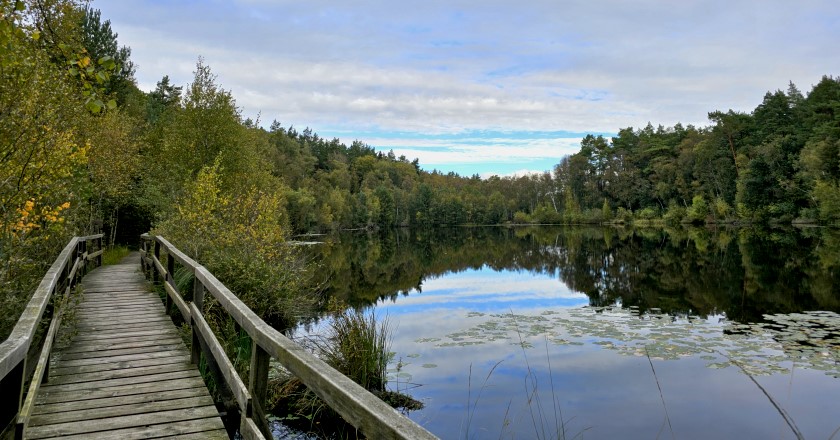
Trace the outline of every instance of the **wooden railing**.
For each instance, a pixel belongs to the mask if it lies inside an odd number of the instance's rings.
[[[240,416],[239,431],[245,439],[271,438],[265,416],[265,406],[270,358],[274,359],[293,374],[333,409],[368,438],[385,439],[432,439],[436,437],[318,358],[301,347],[267,324],[206,269],[180,251],[163,237],[143,234],[142,263],[144,271],[154,279],[162,281],[167,294],[167,311],[174,303],[186,322],[190,323],[192,338],[192,360],[196,365],[203,355],[218,384],[223,384],[235,398]],[[210,294],[248,336],[252,342],[248,386],[244,384],[203,315],[205,293]],[[194,276],[192,301],[188,303],[177,289],[173,277],[177,264]],[[161,260],[161,251],[166,253],[166,268]]]
[[[86,271],[88,261],[94,261],[97,266],[101,265],[102,243],[103,234],[98,234],[84,237],[75,237],[71,239],[46,273],[7,339],[0,346],[0,432],[4,432],[9,428],[12,421],[16,420],[15,437],[20,438],[27,423],[34,405],[34,401],[42,381],[46,382],[49,376],[50,354],[54,340],[62,319],[63,309],[55,310],[55,304],[65,303],[75,284]],[[49,319],[49,326],[45,334],[39,331],[43,319]],[[88,242],[94,243],[95,251],[89,251]]]

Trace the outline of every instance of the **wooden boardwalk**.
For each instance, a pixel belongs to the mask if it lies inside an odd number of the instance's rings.
[[[131,254],[122,264],[97,268],[83,279],[84,298],[76,309],[75,332],[69,344],[53,353],[49,378],[41,387],[25,438],[39,439],[55,437],[132,439],[176,436],[180,438],[228,438],[218,412],[196,367],[190,361],[190,354],[176,328],[165,312],[163,304],[157,294],[151,293],[139,267],[139,254]]]

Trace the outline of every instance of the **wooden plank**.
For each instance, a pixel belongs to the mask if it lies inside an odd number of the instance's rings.
[[[179,389],[145,393],[125,396],[109,397],[97,399],[77,400],[69,402],[65,402],[45,404],[39,404],[33,414],[47,414],[98,408],[104,408],[123,405],[144,403],[191,397],[207,396],[208,393],[204,386],[199,387]]]
[[[101,299],[90,298],[92,299],[85,298],[85,302],[80,307],[81,310],[92,310],[125,306],[145,305],[153,307],[157,304],[162,304],[161,298],[157,294],[153,294],[146,296],[140,296],[132,294],[124,297]]]
[[[83,311],[103,309],[124,308],[133,308],[141,306],[153,306],[160,304],[160,300],[155,297],[150,297],[144,298],[133,295],[121,300],[95,300],[95,302],[88,302],[81,305],[76,309],[79,311]]]
[[[127,333],[157,329],[165,329],[169,330],[176,329],[172,324],[171,320],[168,316],[163,315],[147,320],[133,320],[129,322],[122,323],[114,322],[109,323],[88,321],[83,325],[77,323],[73,337],[77,337],[96,333],[97,334]]]
[[[171,323],[171,319],[167,316],[161,316],[156,318],[152,318],[148,320],[140,320],[132,322],[118,323],[101,323],[89,322],[83,325],[79,323],[75,324],[76,334],[80,334],[91,331],[96,332],[106,333],[153,328],[159,328],[162,323]]]
[[[43,391],[49,393],[72,392],[108,390],[124,386],[135,386],[141,383],[152,383],[163,380],[179,378],[192,377],[200,378],[199,373],[195,370],[184,370],[171,372],[138,376],[130,378],[122,378],[105,380],[94,382],[87,382],[81,385],[73,383],[69,384],[51,384],[42,386]]]
[[[146,329],[138,330],[129,330],[122,332],[110,332],[84,333],[73,338],[74,343],[90,341],[104,341],[123,338],[150,336],[154,336],[158,337],[165,336],[170,337],[179,336],[178,332],[172,325],[168,328],[162,328],[158,326]]]
[[[149,346],[110,350],[98,352],[61,353],[60,358],[66,360],[100,358],[139,353],[146,353],[160,351],[165,351],[177,349],[186,349],[182,341],[178,341],[178,343],[166,344],[155,346]]]
[[[211,405],[202,407],[163,411],[158,412],[110,417],[99,419],[95,424],[86,421],[62,423],[30,427],[26,434],[27,438],[34,439],[92,433],[126,428],[147,427],[152,420],[158,425],[174,422],[201,419],[208,419],[208,424],[218,428],[214,420],[221,424],[217,410]]]
[[[180,409],[187,409],[207,406],[214,407],[213,400],[206,394],[199,396],[119,405],[102,408],[69,410],[61,413],[42,414],[30,416],[32,425],[51,425],[70,422],[91,420],[130,415],[135,415]]]
[[[160,365],[177,364],[175,363],[189,364],[190,357],[180,353],[166,357],[144,358],[135,360],[112,362],[106,362],[89,365],[73,366],[61,367],[53,366],[51,370],[51,377],[99,372],[113,370],[119,370]]]
[[[160,315],[164,312],[162,308],[152,307],[145,307],[138,309],[129,309],[119,310],[121,309],[109,310],[79,311],[75,315],[80,318],[91,318],[95,319],[100,318],[105,318],[117,316],[130,316],[134,315],[138,316],[153,315]]]
[[[68,375],[54,376],[50,383],[54,385],[78,384],[79,389],[89,388],[103,382],[118,379],[124,379],[150,375],[181,371],[191,370],[195,367],[188,362],[173,363],[113,370],[98,371],[74,374]]]
[[[201,439],[214,440],[229,440],[228,435],[224,429],[208,429],[209,425],[206,418],[142,427],[138,427],[107,431],[65,436],[61,436],[61,440],[85,440],[89,439],[102,440],[137,440],[153,438]]]
[[[38,404],[46,404],[66,402],[84,401],[94,399],[101,399],[151,393],[156,393],[189,388],[206,388],[204,383],[199,374],[192,372],[180,372],[172,374],[169,379],[160,379],[150,382],[107,387],[102,387],[98,389],[59,391],[53,391],[47,387],[43,387],[38,397]]]
[[[77,359],[73,360],[61,359],[54,360],[54,366],[52,371],[59,371],[64,368],[68,368],[92,365],[137,361],[142,360],[151,360],[157,358],[164,358],[182,356],[183,350],[168,350],[166,351],[132,354],[105,357]]]
[[[146,347],[155,347],[161,344],[169,345],[177,343],[181,341],[178,337],[159,338],[140,337],[142,338],[128,338],[125,340],[115,342],[75,344],[62,351],[66,354],[71,354],[85,352],[93,352],[107,350],[115,350]]]

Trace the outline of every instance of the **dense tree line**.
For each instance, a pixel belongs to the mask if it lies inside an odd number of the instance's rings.
[[[840,135],[840,79],[825,76],[805,98],[792,83],[786,91],[767,92],[761,104],[750,114],[718,111],[708,114],[713,125],[705,128],[677,125],[671,128],[647,126],[642,130],[624,129],[611,139],[588,136],[582,142],[580,152],[563,160],[555,169],[555,177],[565,195],[564,209],[571,212],[569,217],[587,217],[585,211],[601,209],[603,218],[615,210],[634,213],[636,218],[649,219],[661,217],[671,221],[702,222],[790,222],[796,219],[833,223],[840,219],[838,183]]]
[[[344,229],[465,224],[562,223],[616,221],[763,222],[802,219],[836,223],[840,215],[840,78],[825,77],[805,96],[791,84],[787,91],[770,92],[752,113],[712,112],[710,127],[625,128],[612,138],[586,136],[579,152],[564,159],[553,170],[534,175],[487,178],[423,171],[418,161],[377,150],[358,140],[348,144],[276,122],[268,124],[244,118],[231,92],[221,88],[208,65],[199,57],[192,82],[180,87],[164,75],[152,92],[142,92],[136,86],[130,48],[120,45],[110,23],[80,0],[1,1],[0,31],[0,213],[2,220],[0,287],[8,321],[13,321],[43,272],[71,235],[105,231],[110,243],[136,243],[138,234],[151,230],[172,237],[174,242],[242,282],[243,290],[273,286],[279,302],[259,305],[268,313],[281,309],[298,285],[293,280],[306,269],[278,245],[294,234]],[[261,280],[241,280],[241,274],[279,266],[295,269]],[[228,265],[227,256],[248,260]]]

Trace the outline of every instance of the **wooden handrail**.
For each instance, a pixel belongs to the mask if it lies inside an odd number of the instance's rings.
[[[198,354],[202,353],[216,376],[217,382],[223,382],[238,403],[241,416],[240,432],[245,439],[270,437],[265,420],[264,407],[267,387],[269,359],[273,358],[286,368],[347,421],[369,438],[398,439],[435,439],[435,436],[297,344],[269,325],[258,316],[208,270],[180,251],[163,237],[142,234],[142,263],[143,271],[155,279],[163,280],[167,294],[167,304],[185,302],[174,283],[172,276],[175,260],[194,275],[193,302],[189,304],[187,313],[181,312],[184,319],[191,324],[194,363],[198,363]],[[249,384],[245,387],[203,316],[203,295],[208,292],[249,336],[252,342]],[[161,250],[166,251],[166,269],[160,260]]]
[[[33,345],[37,331],[54,295],[58,294],[69,295],[80,273],[86,270],[88,261],[94,261],[97,266],[101,265],[102,243],[103,233],[82,237],[73,237],[58,256],[46,273],[8,337],[0,345],[0,397],[0,431],[5,431],[12,420],[17,420],[16,434],[20,436],[27,422],[32,403],[42,380],[48,376],[50,352],[64,310],[54,310],[50,317],[50,325],[40,350],[35,351]],[[88,254],[87,243],[92,241],[97,242],[97,251]],[[34,370],[33,375],[27,391],[27,383]],[[38,361],[33,367],[29,364],[37,359]],[[57,291],[62,287],[64,291]]]

